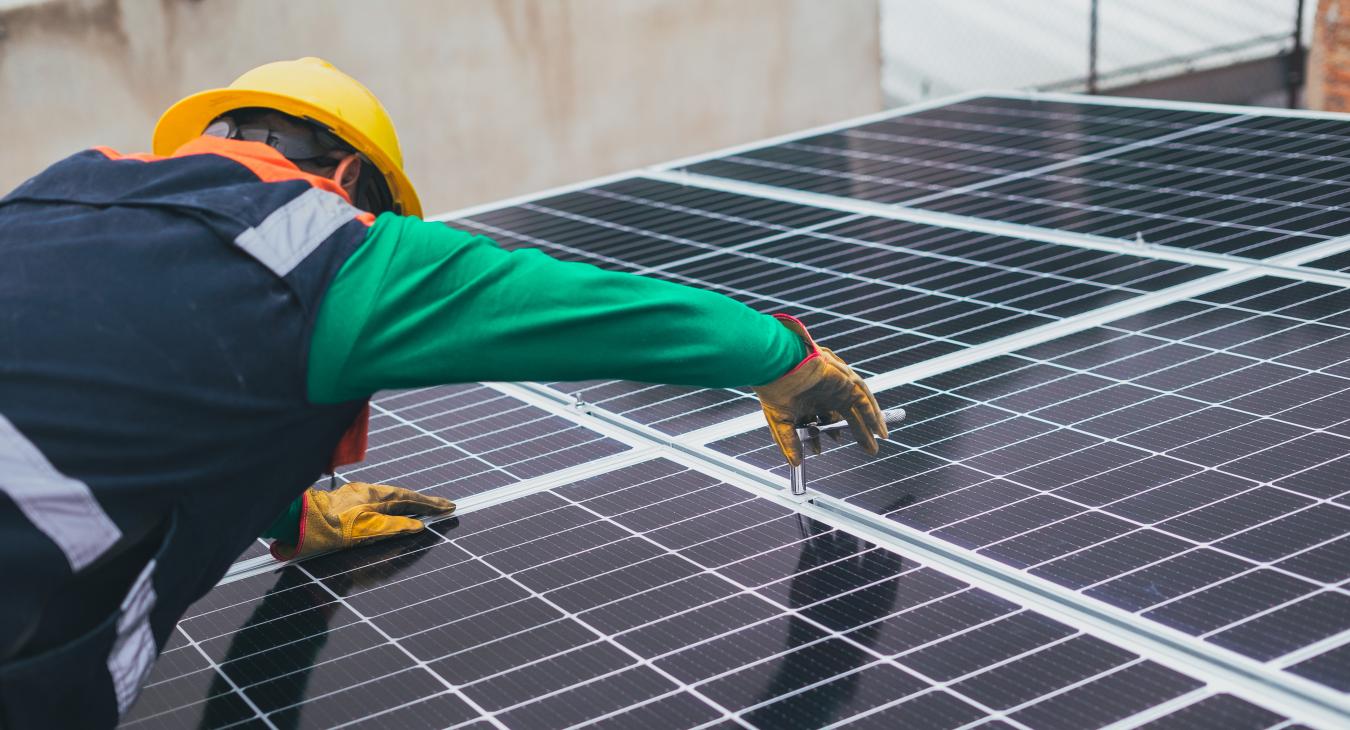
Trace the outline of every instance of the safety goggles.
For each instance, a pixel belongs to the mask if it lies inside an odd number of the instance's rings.
[[[338,138],[325,130],[313,126],[298,132],[275,129],[262,122],[249,122],[237,123],[231,116],[221,116],[214,121],[204,131],[205,135],[229,139],[264,143],[275,149],[286,158],[299,161],[317,160],[335,153],[349,154],[353,151]]]

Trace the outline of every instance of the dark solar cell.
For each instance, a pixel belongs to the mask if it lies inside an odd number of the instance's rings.
[[[1295,674],[1332,687],[1341,692],[1350,692],[1350,645],[1342,645],[1294,665],[1288,670]]]
[[[1289,605],[1280,608],[1208,637],[1213,643],[1262,660],[1273,659],[1294,650],[1350,629],[1350,595],[1336,591],[1323,591]]]
[[[1141,730],[1261,730],[1278,725],[1285,720],[1279,715],[1228,694],[1211,696],[1141,726]]]
[[[1199,686],[1197,682],[1159,665],[1146,662],[1131,664],[1119,671],[1104,676],[1013,713],[1010,718],[1037,727],[1067,729],[1099,726],[1122,719],[1154,704],[1148,697],[1175,697]]]
[[[1350,271],[1350,251],[1346,251],[1328,256],[1308,263],[1307,266],[1338,271]]]

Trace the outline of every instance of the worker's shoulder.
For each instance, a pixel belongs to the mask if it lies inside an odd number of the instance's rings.
[[[466,226],[457,226],[454,222],[430,221],[413,216],[408,216],[386,212],[374,218],[372,226],[372,236],[395,238],[402,244],[411,246],[428,245],[438,247],[476,243],[497,245],[491,238]]]

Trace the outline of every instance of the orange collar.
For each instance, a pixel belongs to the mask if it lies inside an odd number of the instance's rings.
[[[346,191],[333,180],[305,172],[270,146],[260,142],[232,140],[209,136],[201,136],[184,144],[170,156],[175,158],[202,154],[212,154],[228,158],[245,166],[265,182],[273,182],[298,179],[307,181],[314,187],[338,194],[348,203],[352,202]]]

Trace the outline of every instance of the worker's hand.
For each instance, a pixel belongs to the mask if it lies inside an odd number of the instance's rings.
[[[456,506],[449,500],[391,486],[352,482],[330,492],[311,488],[305,492],[297,545],[292,546],[274,542],[271,549],[274,557],[287,560],[354,546],[396,535],[415,533],[425,528],[424,523],[410,515],[450,514]]]
[[[774,439],[791,466],[798,466],[802,459],[802,444],[795,430],[797,426],[814,421],[824,424],[846,419],[857,442],[870,454],[876,455],[879,448],[873,433],[885,439],[888,433],[882,413],[873,395],[860,377],[829,349],[818,347],[799,320],[786,315],[774,315],[786,326],[803,339],[809,349],[807,357],[792,370],[773,382],[753,389],[759,398]],[[813,444],[814,453],[820,453],[818,438]]]

